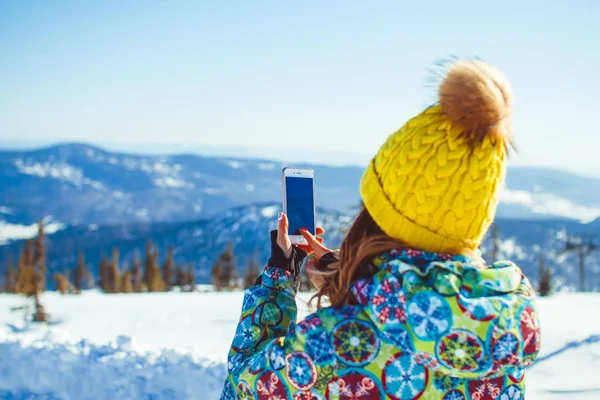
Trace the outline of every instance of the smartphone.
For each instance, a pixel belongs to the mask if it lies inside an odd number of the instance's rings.
[[[314,235],[316,232],[316,210],[315,199],[314,170],[306,168],[293,168],[285,167],[282,172],[283,209],[288,218],[289,224],[288,234],[292,244],[308,244],[300,232],[301,228],[305,228]]]

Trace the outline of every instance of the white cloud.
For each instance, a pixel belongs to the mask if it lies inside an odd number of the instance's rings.
[[[510,204],[521,205],[528,208],[531,211],[537,214],[565,217],[578,220],[584,223],[591,222],[600,216],[600,208],[596,207],[589,207],[573,203],[569,200],[552,194],[539,192],[535,193],[519,190],[514,190],[505,188],[501,191],[500,198],[500,202],[504,204]]]

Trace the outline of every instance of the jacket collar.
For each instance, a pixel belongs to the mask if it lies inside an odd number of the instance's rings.
[[[494,296],[511,293],[517,290],[523,277],[519,268],[511,262],[503,261],[488,265],[480,258],[478,252],[472,255],[457,255],[427,252],[408,248],[386,252],[374,258],[372,265],[378,271],[371,277],[354,281],[351,288],[359,304],[367,305],[371,303],[373,295],[377,288],[392,281],[397,283],[392,290],[410,298],[411,294],[420,291],[433,291],[445,296],[458,295],[476,297]]]

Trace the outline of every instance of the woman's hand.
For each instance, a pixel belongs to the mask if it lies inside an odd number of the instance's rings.
[[[278,218],[277,243],[286,256],[286,258],[290,258],[292,251],[292,245],[288,235],[289,223],[286,213],[280,212]],[[304,234],[306,232],[312,239],[319,243],[323,243],[323,238],[318,236],[324,235],[324,229],[320,227],[316,227],[316,233],[317,237],[312,236],[306,229],[301,230],[303,235],[307,241],[308,245],[295,245],[298,248],[308,255],[315,251],[310,244],[311,243]]]
[[[288,232],[289,224],[287,217],[284,213],[279,213],[277,230],[271,232],[271,256],[268,262],[268,266],[284,269],[292,273],[297,276],[299,274],[301,263],[306,256],[314,251],[310,245],[299,245],[293,246],[289,238]],[[323,228],[317,227],[316,232],[318,236],[324,233]],[[316,242],[320,243],[324,240],[319,237],[313,237]]]
[[[298,247],[300,248],[308,254],[315,253],[315,259],[318,260],[324,255],[333,251],[329,249],[322,244],[323,238],[314,236],[304,228],[302,228],[301,231],[302,236],[304,237],[308,244],[306,245],[299,245]],[[317,227],[316,232],[317,236],[322,235],[324,232],[323,228]]]
[[[301,232],[308,244],[309,251],[315,255],[306,261],[305,266],[307,274],[315,287],[320,288],[325,282],[326,277],[325,272],[329,264],[338,261],[338,253],[326,247],[322,243],[322,238],[315,237],[311,233],[304,229]]]

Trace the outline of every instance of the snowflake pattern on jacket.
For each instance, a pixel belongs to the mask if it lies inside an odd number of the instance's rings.
[[[498,262],[484,268],[477,259],[461,255],[433,254],[410,249],[387,252],[373,261],[378,271],[373,277],[353,282],[352,290],[359,304],[337,308],[322,308],[296,325],[296,280],[288,271],[267,266],[261,276],[261,283],[246,290],[240,319],[228,358],[228,375],[221,399],[310,400],[330,399],[347,400],[385,399],[402,400],[431,399],[456,400],[515,400],[525,398],[525,368],[532,363],[540,349],[540,331],[533,289],[518,267],[510,262]]]

